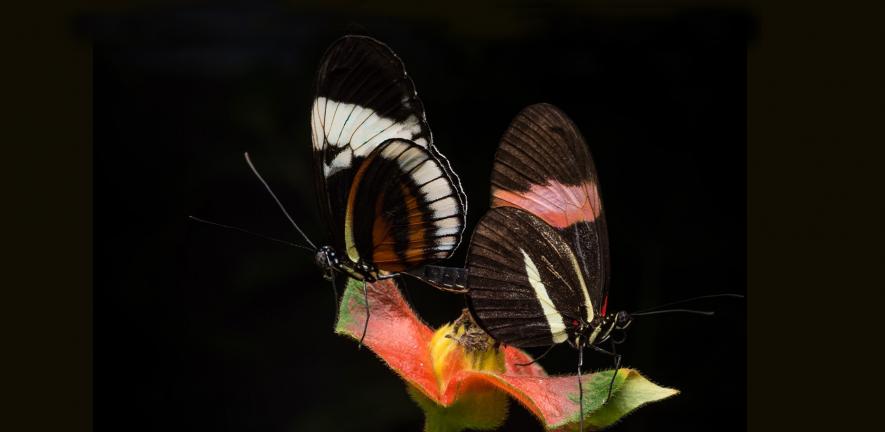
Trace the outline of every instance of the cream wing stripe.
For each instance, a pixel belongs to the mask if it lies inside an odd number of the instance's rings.
[[[535,264],[527,253],[522,249],[520,249],[524,257],[524,261],[529,283],[535,291],[536,296],[539,300],[548,323],[554,343],[559,343],[563,342],[567,339],[567,335],[563,318],[555,308],[553,303],[542,281],[538,270]]]
[[[587,313],[586,319],[588,323],[593,321],[595,315],[594,312],[592,303],[589,296],[589,293],[584,280],[583,275],[574,254],[569,253],[569,257],[572,263],[575,272],[578,276],[579,283],[584,297]]]

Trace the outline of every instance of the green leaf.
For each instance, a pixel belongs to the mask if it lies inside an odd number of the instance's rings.
[[[630,369],[620,369],[615,381],[615,387],[609,400],[603,404],[598,402],[604,401],[607,394],[612,371],[606,371],[593,374],[589,384],[590,389],[585,389],[585,424],[596,430],[607,427],[615,423],[632,411],[645,404],[667,398],[678,394],[678,390],[659,386],[643,376],[637,371]],[[590,399],[597,402],[587,403],[588,395]],[[579,421],[575,417],[574,422]]]
[[[363,286],[364,282],[348,277],[346,283],[345,291],[340,302],[337,320],[335,330],[336,334],[351,334],[351,329],[355,320],[353,313],[355,309],[353,306],[354,303],[359,305],[365,309],[365,300],[363,290]],[[365,319],[364,312],[360,318],[361,322]]]

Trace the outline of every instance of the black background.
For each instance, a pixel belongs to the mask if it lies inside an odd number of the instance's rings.
[[[77,23],[78,32],[93,44],[95,291],[95,425],[97,430],[420,430],[422,412],[407,397],[403,384],[372,355],[331,332],[334,310],[331,295],[308,254],[266,241],[186,221],[190,214],[293,240],[296,235],[243,162],[245,150],[314,241],[327,238],[316,209],[309,159],[309,108],[316,65],[327,44],[350,29],[365,32],[387,42],[403,59],[425,105],[435,141],[462,179],[470,201],[469,230],[487,207],[489,171],[497,141],[512,117],[525,105],[542,101],[556,104],[572,117],[586,137],[600,174],[611,239],[613,273],[610,309],[636,310],[676,299],[715,292],[746,292],[746,57],[754,26],[753,16],[738,10],[577,11],[549,9],[518,9],[478,27],[480,20],[399,18],[268,7],[166,8],[103,16],[85,15]],[[637,368],[657,383],[681,389],[680,396],[639,409],[615,429],[745,430],[746,426],[746,316],[743,302],[721,301],[715,318],[673,315],[638,320],[623,351],[626,366]],[[435,326],[457,317],[463,300],[408,281],[405,290],[422,317]],[[574,368],[576,353],[562,346],[541,362],[550,371],[569,374]],[[504,430],[541,430],[536,420],[515,403]],[[592,367],[607,367],[607,359],[591,357]],[[463,263],[463,248],[453,261]]]

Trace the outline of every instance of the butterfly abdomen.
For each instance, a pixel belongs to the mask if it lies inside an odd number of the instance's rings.
[[[461,293],[466,292],[466,288],[468,272],[469,271],[465,268],[436,266],[432,265],[425,265],[407,273],[439,289]]]

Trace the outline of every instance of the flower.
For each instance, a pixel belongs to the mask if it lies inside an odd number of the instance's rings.
[[[407,383],[407,391],[424,411],[426,432],[456,432],[466,429],[491,430],[500,426],[506,419],[509,397],[517,400],[538,418],[546,429],[577,430],[579,421],[578,382],[574,375],[550,376],[537,364],[525,365],[533,360],[524,352],[513,347],[499,345],[478,327],[465,309],[457,320],[434,331],[422,322],[405,300],[392,278],[367,285],[370,318],[363,343]],[[632,369],[620,368],[610,398],[606,402],[612,370],[582,375],[584,394],[584,426],[596,430],[609,426],[639,406],[677,394],[678,390],[657,386]],[[342,298],[335,332],[359,340],[363,333],[367,311],[362,282],[351,279]]]

